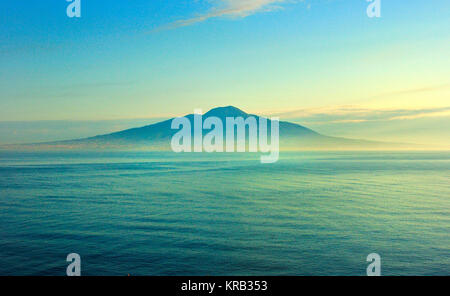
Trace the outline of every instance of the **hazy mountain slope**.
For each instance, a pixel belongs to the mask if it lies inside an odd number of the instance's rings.
[[[172,136],[178,131],[171,129],[171,125],[172,119],[138,128],[129,129],[109,134],[95,136],[88,138],[73,140],[41,143],[26,145],[27,148],[46,149],[133,149],[160,150],[169,150]],[[322,149],[330,150],[349,149],[368,149],[391,148],[399,148],[404,145],[397,145],[385,143],[360,140],[356,140],[325,136],[300,125],[288,122],[280,121],[279,129],[281,150]],[[227,117],[241,117],[245,118],[252,116],[259,117],[255,115],[248,114],[241,110],[233,106],[214,108],[203,115],[203,120],[211,116],[219,117],[225,124]],[[190,121],[193,129],[193,115],[191,114],[186,116]],[[204,130],[204,135],[208,132]],[[270,122],[268,122],[268,127],[270,126]]]

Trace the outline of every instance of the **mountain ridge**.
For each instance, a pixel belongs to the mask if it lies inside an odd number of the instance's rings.
[[[123,130],[111,133],[98,135],[91,137],[77,139],[17,145],[5,145],[10,147],[47,149],[122,149],[169,150],[171,137],[179,131],[171,129],[171,123],[173,118],[156,123]],[[406,144],[397,144],[344,138],[325,136],[313,130],[298,124],[279,120],[280,150],[303,150],[307,149],[322,150],[336,150],[379,149],[385,146],[388,148],[395,148],[394,146],[403,146]],[[219,118],[224,122],[227,117],[238,117],[247,118],[253,116],[258,119],[262,116],[247,113],[237,107],[231,106],[220,107],[214,108],[203,114],[203,119],[214,116]],[[194,115],[189,114],[185,116],[192,124]],[[268,124],[268,131],[270,126],[270,121]]]

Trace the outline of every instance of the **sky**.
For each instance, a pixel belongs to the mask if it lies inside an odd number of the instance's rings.
[[[85,132],[75,136],[89,136],[88,132],[108,132],[116,128],[130,127],[143,119],[165,118],[192,113],[194,109],[208,110],[218,106],[233,105],[251,113],[277,116],[306,125],[326,134],[373,139],[398,138],[448,144],[444,138],[450,134],[442,126],[450,122],[450,2],[446,0],[381,0],[381,18],[369,18],[365,12],[369,3],[364,0],[138,0],[131,1],[81,0],[81,18],[69,18],[66,14],[67,2],[63,0],[41,1],[3,1],[0,16],[0,143],[13,141],[22,142],[30,139],[18,123],[39,121],[41,125],[50,121],[83,122]],[[109,122],[108,128],[89,130],[85,122]],[[69,138],[76,134],[67,132],[58,137]],[[418,126],[422,131],[420,140],[416,130]],[[49,126],[45,132],[51,135],[53,130]]]

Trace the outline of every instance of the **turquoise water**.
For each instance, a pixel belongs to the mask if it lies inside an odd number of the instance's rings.
[[[28,153],[0,152],[0,275],[65,275],[67,254],[74,252],[81,255],[82,275],[365,275],[367,255],[374,252],[381,255],[383,275],[449,275],[450,262],[450,152],[399,153],[401,152],[282,153],[277,164],[260,164],[258,156],[250,154],[186,154],[131,152],[117,153]]]

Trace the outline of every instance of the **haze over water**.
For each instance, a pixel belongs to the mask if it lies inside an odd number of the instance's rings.
[[[450,152],[299,152],[281,153],[279,163],[262,165],[257,154],[185,154],[134,152],[32,153],[0,152],[0,275],[65,275],[67,254],[74,252],[81,255],[82,275],[366,275],[367,255],[374,252],[381,255],[383,275],[447,275],[450,264]]]

